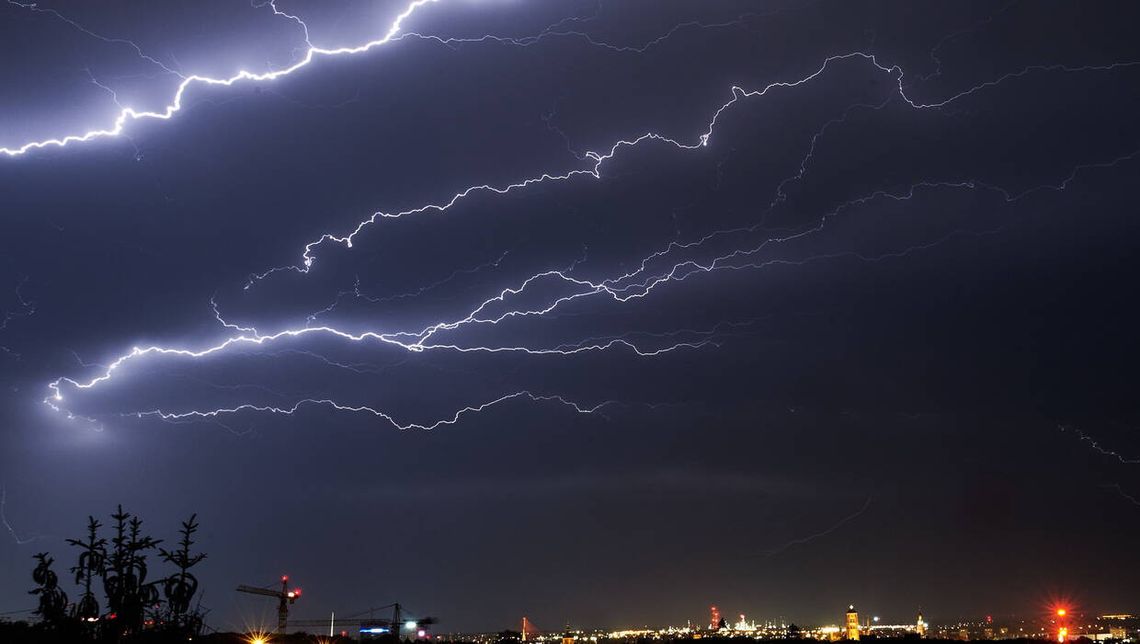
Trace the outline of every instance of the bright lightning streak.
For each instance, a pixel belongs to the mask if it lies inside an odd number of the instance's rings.
[[[117,136],[123,133],[129,123],[141,120],[169,120],[183,108],[183,100],[188,89],[196,85],[219,86],[230,86],[242,81],[261,82],[271,81],[290,74],[308,65],[318,58],[360,54],[391,42],[401,30],[404,22],[417,10],[425,5],[434,3],[439,0],[413,0],[395,18],[381,37],[354,47],[327,48],[310,46],[300,60],[285,68],[263,73],[255,73],[243,70],[227,78],[216,78],[199,75],[184,76],[177,88],[170,103],[159,110],[139,110],[129,107],[122,108],[110,127],[88,131],[83,133],[29,142],[16,147],[0,147],[0,152],[11,157],[24,155],[29,151],[51,147],[64,147],[70,144]],[[295,16],[280,12],[271,1],[270,4],[275,14],[304,23]]]
[[[570,302],[594,295],[606,295],[618,303],[643,298],[662,284],[686,280],[693,276],[723,270],[759,269],[775,264],[802,264],[823,259],[850,257],[866,261],[879,261],[936,245],[945,240],[876,257],[847,253],[812,256],[798,261],[773,259],[758,261],[747,259],[772,244],[785,243],[823,230],[828,219],[842,210],[880,198],[902,201],[912,199],[919,188],[987,188],[997,191],[1008,201],[1015,201],[1039,190],[1064,190],[1083,169],[1110,167],[1140,155],[1140,151],[1103,163],[1077,165],[1059,184],[1038,186],[1015,194],[1001,188],[973,182],[919,182],[900,194],[880,191],[848,201],[822,217],[816,226],[782,237],[769,238],[752,247],[737,249],[702,263],[689,259],[677,262],[666,270],[650,273],[646,270],[650,261],[664,256],[672,250],[698,247],[721,232],[713,233],[696,242],[685,244],[671,242],[666,249],[650,255],[633,271],[597,282],[570,276],[566,270],[551,270],[538,273],[484,301],[462,318],[433,324],[416,331],[369,331],[354,333],[327,326],[311,326],[262,334],[252,327],[245,327],[227,322],[213,305],[215,317],[223,326],[241,333],[199,350],[156,346],[137,347],[108,364],[102,373],[85,382],[62,377],[49,384],[50,395],[44,402],[58,411],[64,384],[80,389],[90,389],[111,379],[116,371],[127,362],[150,355],[198,359],[239,346],[259,346],[285,339],[314,335],[326,335],[353,342],[373,341],[415,352],[442,350],[464,353],[519,353],[529,355],[567,355],[625,347],[642,357],[654,356],[684,348],[695,349],[716,344],[711,341],[681,342],[658,349],[647,350],[624,338],[545,348],[521,346],[464,346],[452,343],[429,343],[435,335],[473,324],[498,324],[509,319],[547,315]],[[556,298],[545,306],[527,309],[507,309],[501,313],[484,315],[491,307],[546,281],[560,282],[576,287],[577,291]],[[271,411],[275,409],[247,405],[240,409]],[[95,423],[91,418],[73,416],[68,415]]]
[[[908,201],[918,188],[992,188],[1011,202],[1039,189],[1063,190],[1082,168],[1107,167],[1134,157],[1136,152],[1109,162],[1077,166],[1061,184],[1040,186],[1018,194],[971,180],[952,182],[918,182],[902,193],[879,191],[848,201],[820,218],[818,225],[781,237],[768,238],[756,245],[738,248],[708,260],[684,259],[663,270],[651,272],[648,265],[675,252],[699,249],[707,241],[727,234],[756,232],[757,227],[714,232],[695,242],[674,243],[642,260],[637,270],[596,282],[571,276],[569,269],[539,272],[485,300],[463,317],[431,324],[418,330],[348,332],[328,325],[289,329],[263,335],[255,328],[228,323],[213,304],[216,320],[238,334],[206,348],[136,347],[108,364],[100,374],[85,382],[63,377],[49,384],[47,404],[58,411],[64,385],[87,390],[111,379],[115,371],[130,360],[152,355],[199,359],[238,346],[259,346],[282,339],[313,335],[326,335],[353,342],[373,341],[415,352],[430,350],[495,353],[516,352],[532,355],[566,355],[624,347],[641,356],[652,356],[683,348],[693,349],[715,344],[709,338],[646,350],[628,339],[634,334],[559,344],[553,348],[518,346],[469,346],[451,342],[430,342],[436,335],[474,324],[497,324],[508,319],[547,315],[570,302],[596,295],[606,295],[618,303],[645,297],[659,285],[719,270],[737,270],[844,257],[873,261],[900,256],[917,248],[876,257],[850,253],[819,255],[799,260],[775,259],[749,260],[770,245],[789,242],[822,230],[829,218],[844,209],[881,198]],[[486,184],[469,186],[443,202],[394,213],[376,212],[346,235],[325,234],[304,247],[301,265],[275,268],[251,278],[246,287],[279,271],[309,272],[316,258],[315,249],[326,241],[352,248],[355,235],[378,220],[431,212],[442,213],[469,196],[479,193],[504,194],[546,182],[566,181],[583,175],[601,179],[602,166],[623,150],[656,141],[685,151],[707,147],[722,115],[743,99],[764,97],[774,90],[795,88],[817,79],[838,61],[863,61],[895,80],[897,97],[914,109],[936,109],[1009,80],[1037,72],[1069,73],[1116,70],[1140,64],[1129,62],[1084,66],[1034,65],[976,85],[937,102],[920,102],[907,95],[900,66],[883,64],[872,54],[856,52],[826,57],[816,70],[796,80],[774,82],[754,91],[732,86],[730,99],[714,111],[703,132],[687,141],[652,132],[615,142],[606,152],[588,152],[582,157],[590,166],[560,173],[548,172],[501,186]],[[184,94],[192,84],[231,85],[242,80],[269,81],[294,72],[321,56],[357,54],[397,39],[404,21],[422,6],[437,0],[416,0],[405,7],[382,37],[355,48],[324,49],[310,44],[307,27],[299,17],[280,11],[272,0],[266,3],[276,15],[297,22],[304,30],[308,48],[301,60],[286,68],[262,74],[243,71],[227,79],[186,76],[165,110],[141,113],[124,106],[113,128],[0,149],[13,157],[38,148],[119,135],[127,122],[144,118],[169,119],[181,109]],[[554,283],[569,287],[571,292],[536,308],[523,309],[508,307],[508,300],[535,286]],[[886,104],[854,105],[817,132],[797,174],[780,183],[773,205],[784,198],[783,187],[803,177],[818,140],[829,126],[843,121],[854,108],[881,109]],[[197,415],[214,415],[245,410],[292,414],[297,409],[244,405],[229,409],[181,414],[141,412],[171,420]],[[322,399],[308,399],[299,404],[320,404],[347,411],[374,413],[401,427],[386,414],[367,407],[352,407]],[[574,32],[551,32],[512,43],[526,46],[544,37],[570,35]],[[310,323],[337,303],[309,317]],[[447,43],[442,39],[415,34],[408,35]],[[501,306],[503,310],[492,314],[490,309]]]
[[[888,257],[898,257],[918,249],[942,243],[944,239],[924,246],[882,256],[869,257],[851,253],[845,253],[811,257],[797,262],[778,260],[740,265],[714,264],[704,267],[687,261],[674,267],[669,273],[655,277],[653,282],[634,294],[623,296],[603,283],[597,284],[569,278],[557,270],[541,275],[557,275],[563,279],[594,286],[591,290],[560,298],[543,309],[533,310],[512,309],[497,316],[482,319],[477,315],[492,302],[505,300],[507,293],[520,293],[534,278],[527,280],[519,289],[506,289],[499,295],[484,302],[473,312],[459,321],[432,325],[418,332],[399,332],[384,334],[373,332],[352,333],[325,326],[283,330],[274,334],[262,335],[251,327],[243,327],[227,322],[214,307],[215,317],[225,327],[251,333],[231,337],[218,344],[199,350],[178,349],[154,346],[144,348],[136,347],[104,368],[101,374],[85,382],[80,382],[70,378],[60,378],[48,385],[53,394],[44,402],[54,409],[60,409],[58,404],[62,399],[61,386],[65,383],[77,389],[90,389],[111,379],[116,371],[128,361],[149,355],[158,355],[199,358],[218,353],[237,345],[261,345],[282,339],[321,334],[355,342],[370,340],[400,347],[411,352],[430,350],[446,350],[462,353],[492,353],[515,352],[533,356],[548,355],[566,356],[591,351],[603,351],[620,347],[625,348],[642,357],[656,356],[681,349],[698,349],[718,344],[710,339],[677,342],[657,349],[646,350],[627,339],[631,334],[617,337],[588,339],[575,344],[565,344],[550,348],[537,348],[522,346],[461,346],[456,344],[426,343],[427,339],[444,329],[452,330],[471,323],[496,324],[510,317],[547,314],[566,301],[606,291],[619,301],[643,297],[659,283],[686,279],[696,273],[724,269],[760,268],[776,263],[801,263],[850,255],[865,261],[879,261]],[[150,412],[140,415],[157,416],[171,421],[191,417],[213,417],[220,413],[235,413],[239,411],[257,411],[292,414],[297,408],[286,409],[268,406],[242,405],[231,409],[181,414]],[[393,420],[381,412],[365,407],[344,406],[329,400],[305,400],[306,404],[323,404],[342,411],[367,412]],[[522,392],[506,397],[513,398],[524,394],[532,400],[539,399],[526,392]],[[679,335],[682,331],[656,335],[666,337]],[[408,336],[416,338],[412,343],[397,338]],[[697,268],[683,272],[678,271],[690,265]]]
[[[358,333],[353,333],[326,326],[289,329],[266,335],[257,334],[232,336],[217,344],[199,350],[181,349],[157,346],[137,347],[108,364],[101,374],[83,383],[70,378],[60,378],[48,385],[52,395],[44,402],[63,401],[61,386],[65,383],[77,389],[90,389],[111,379],[116,371],[129,361],[148,356],[156,355],[197,359],[220,353],[230,348],[242,345],[255,346],[267,344],[278,340],[320,334],[354,342],[370,340],[416,352],[432,349],[450,350],[462,353],[476,352],[491,353],[516,352],[534,355],[569,355],[590,351],[598,351],[619,347],[626,347],[643,356],[656,355],[682,347],[699,347],[704,343],[681,343],[665,349],[645,351],[627,340],[615,339],[602,344],[586,344],[570,349],[538,349],[521,346],[486,347],[482,346],[469,347],[450,344],[424,344],[420,342],[401,342],[397,336],[415,335],[408,332],[402,332],[387,334],[369,331]],[[242,328],[226,323],[229,328]]]

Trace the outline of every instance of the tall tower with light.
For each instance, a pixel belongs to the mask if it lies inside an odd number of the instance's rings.
[[[846,639],[856,641],[860,639],[860,628],[858,614],[853,605],[849,605],[846,615],[845,624],[845,633]]]
[[[927,625],[924,620],[923,615],[921,611],[919,611],[917,618],[915,627],[915,631],[918,637],[922,638],[926,636],[927,629]]]
[[[723,619],[717,606],[710,606],[710,621],[709,630],[714,631],[721,629],[722,625]]]

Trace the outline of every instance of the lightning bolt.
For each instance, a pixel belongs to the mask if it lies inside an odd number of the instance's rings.
[[[692,242],[676,241],[642,259],[635,270],[599,279],[580,278],[567,268],[540,271],[487,298],[463,314],[416,329],[348,331],[331,324],[316,325],[317,318],[332,311],[349,292],[341,292],[330,306],[309,315],[306,326],[263,333],[256,328],[228,322],[211,299],[215,319],[233,335],[200,349],[159,346],[137,347],[111,361],[88,381],[62,377],[50,383],[46,404],[70,417],[96,422],[61,408],[63,385],[78,390],[91,389],[108,381],[127,363],[149,356],[198,359],[241,347],[258,348],[289,338],[326,336],[349,342],[371,342],[415,353],[434,350],[461,353],[511,353],[566,356],[586,352],[622,349],[646,358],[678,350],[717,346],[713,332],[678,330],[656,334],[631,332],[545,346],[468,344],[436,338],[475,325],[496,325],[509,320],[549,316],[570,303],[597,296],[619,303],[644,298],[660,286],[723,270],[758,269],[778,264],[793,265],[843,258],[872,262],[895,258],[936,245],[964,231],[897,252],[870,255],[853,251],[810,255],[802,258],[760,257],[763,251],[817,234],[837,213],[881,199],[909,201],[919,189],[991,189],[1013,202],[1041,189],[1063,190],[1083,169],[1110,167],[1136,157],[1136,152],[1109,161],[1079,165],[1059,184],[1044,184],[1018,193],[970,179],[955,181],[921,181],[900,192],[880,190],[845,202],[819,218],[816,225],[754,243],[740,243],[728,251],[701,259],[693,256],[714,240],[757,233],[761,225],[712,232]],[[841,62],[861,62],[893,80],[893,96],[884,102],[854,104],[817,131],[797,172],[780,183],[768,210],[787,199],[784,187],[804,177],[819,141],[830,127],[844,122],[857,109],[881,109],[896,99],[916,110],[940,109],[964,98],[1033,73],[1109,72],[1140,65],[1129,61],[1100,65],[1033,65],[972,86],[937,101],[925,102],[908,96],[901,67],[880,62],[873,54],[858,51],[825,57],[815,70],[797,79],[775,81],[754,90],[732,85],[729,99],[718,107],[697,135],[682,139],[653,131],[618,141],[605,150],[580,155],[587,166],[566,171],[548,171],[501,185],[481,184],[468,186],[445,200],[398,212],[377,211],[346,234],[326,233],[305,245],[299,264],[276,268],[251,276],[244,288],[280,272],[309,273],[319,247],[328,242],[351,248],[360,231],[382,220],[431,213],[439,215],[474,194],[502,195],[541,184],[585,178],[601,179],[604,166],[622,152],[654,142],[687,152],[707,147],[723,115],[739,103],[812,83]],[[358,54],[403,38],[426,39],[445,45],[491,42],[527,47],[549,38],[575,38],[623,53],[640,53],[687,28],[725,28],[740,24],[744,17],[720,24],[684,23],[638,47],[612,45],[580,32],[551,27],[535,36],[518,39],[491,36],[469,39],[446,38],[402,31],[403,23],[418,9],[437,0],[417,0],[406,5],[381,37],[358,46],[331,49],[314,46],[302,18],[280,10],[273,0],[254,6],[268,6],[275,16],[298,23],[308,45],[300,59],[283,69],[257,74],[245,70],[227,78],[185,75],[169,104],[157,111],[139,111],[123,106],[111,127],[0,150],[13,157],[31,150],[121,135],[128,123],[142,119],[170,119],[182,108],[185,93],[193,86],[272,81],[304,67],[320,57]],[[400,429],[428,429],[457,422],[459,418],[509,400],[557,401],[585,414],[595,412],[559,396],[539,395],[523,390],[459,411],[452,417],[426,424],[401,423],[382,410],[311,397],[284,407],[248,404],[208,411],[169,412],[155,409],[126,415],[176,421],[253,412],[293,415],[301,407],[316,406],[343,412],[371,414]],[[511,304],[525,292],[542,288],[551,294],[543,304],[528,307]],[[395,297],[416,297],[468,271],[456,271],[443,280]],[[358,282],[351,295],[374,303],[383,299],[362,295]],[[646,345],[645,339],[667,339],[665,344]],[[673,341],[688,334],[696,340]]]
[[[643,298],[660,285],[685,280],[696,275],[722,270],[758,269],[775,264],[801,265],[808,262],[848,257],[864,261],[882,261],[934,246],[962,232],[954,233],[934,242],[897,252],[873,256],[852,252],[815,255],[800,260],[778,259],[750,260],[769,245],[786,243],[822,231],[828,219],[842,211],[878,199],[909,200],[921,189],[989,189],[998,192],[1007,201],[1015,201],[1040,190],[1064,190],[1083,169],[1110,167],[1134,158],[1137,152],[1108,161],[1077,165],[1059,184],[1044,184],[1015,193],[1003,188],[974,181],[950,182],[919,182],[898,193],[880,190],[844,203],[822,217],[817,225],[782,237],[770,237],[751,247],[739,247],[703,262],[688,258],[673,263],[664,270],[650,271],[651,263],[677,251],[691,251],[711,240],[732,233],[756,231],[756,226],[712,233],[694,242],[675,242],[643,259],[635,270],[596,281],[575,277],[567,270],[550,270],[537,273],[481,302],[463,317],[436,323],[417,330],[350,332],[326,325],[261,333],[256,328],[229,323],[220,315],[216,303],[212,303],[215,317],[223,327],[240,333],[211,346],[197,350],[155,346],[134,348],[108,365],[101,374],[85,382],[62,377],[49,385],[52,394],[47,401],[54,409],[62,398],[61,385],[66,384],[78,389],[90,389],[112,378],[115,371],[126,362],[149,355],[200,358],[238,346],[259,346],[282,339],[313,335],[326,335],[353,342],[372,341],[417,353],[428,350],[444,350],[462,353],[478,352],[487,353],[516,352],[531,355],[571,355],[584,352],[624,348],[646,358],[681,349],[697,349],[717,344],[708,339],[691,342],[679,342],[658,348],[647,349],[628,339],[633,334],[561,344],[552,347],[464,345],[451,342],[430,342],[437,335],[471,325],[494,325],[509,319],[548,315],[570,302],[595,295],[604,295],[617,302]],[[559,283],[571,287],[571,292],[554,298],[543,306],[531,308],[513,308],[506,306],[496,313],[491,310],[534,286]],[[216,412],[257,411],[283,413],[285,409],[251,405]],[[325,405],[356,411],[364,410],[324,400]],[[178,419],[178,414],[153,413],[160,418]]]
[[[116,103],[120,110],[110,126],[81,133],[28,142],[15,147],[0,147],[0,153],[13,157],[23,155],[32,150],[55,147],[122,135],[131,122],[143,120],[169,120],[182,109],[185,93],[194,85],[231,86],[240,82],[268,82],[289,75],[321,58],[365,53],[377,47],[408,38],[433,41],[448,46],[466,43],[498,42],[515,46],[529,46],[550,38],[580,38],[592,46],[623,53],[642,53],[668,39],[680,31],[694,28],[707,29],[726,28],[741,25],[747,17],[761,14],[744,14],[733,20],[719,23],[692,21],[681,23],[641,46],[621,46],[601,41],[583,32],[557,30],[564,20],[543,30],[534,36],[511,38],[489,35],[476,38],[461,38],[443,37],[412,32],[402,33],[403,23],[420,8],[439,0],[413,0],[399,13],[380,37],[356,46],[329,48],[316,46],[312,43],[308,26],[298,15],[281,10],[274,0],[250,4],[256,8],[268,7],[274,15],[296,23],[302,31],[306,47],[298,60],[283,68],[262,73],[243,70],[231,76],[218,78],[195,74],[187,76],[145,53],[140,46],[131,40],[106,37],[91,30],[54,9],[41,7],[37,4],[6,0],[11,5],[39,13],[50,14],[86,34],[104,42],[129,46],[142,59],[181,79],[170,101],[159,110],[139,110]]]
[[[1112,484],[1110,487],[1114,489],[1118,494],[1120,496],[1134,505],[1140,507],[1140,500],[1124,491],[1122,487],[1118,484]]]
[[[829,535],[838,530],[848,523],[860,517],[868,510],[872,503],[873,498],[868,496],[862,507],[853,513],[843,518],[830,527],[822,531],[807,536],[794,539],[778,547],[768,550],[765,554],[766,557],[772,557],[796,546],[810,542]]]
[[[410,32],[403,33],[395,40],[414,39],[430,41],[453,48],[458,45],[493,43],[518,47],[530,47],[551,39],[577,39],[590,46],[624,54],[642,54],[668,40],[679,32],[691,29],[723,29],[744,25],[747,18],[774,15],[774,11],[766,14],[750,13],[742,14],[735,19],[714,23],[707,23],[695,20],[683,22],[675,25],[665,32],[647,41],[641,45],[622,45],[600,40],[588,33],[570,30],[564,31],[559,30],[565,20],[550,26],[534,35],[515,38],[488,34],[476,37],[450,37]]]
[[[521,399],[536,402],[556,403],[579,414],[594,414],[604,407],[615,404],[615,401],[607,401],[591,406],[585,406],[557,395],[537,395],[525,390],[504,395],[484,403],[461,408],[451,416],[426,423],[407,422],[402,424],[387,412],[368,406],[347,405],[328,399],[303,399],[289,407],[263,406],[248,404],[208,411],[194,411],[175,413],[156,410],[126,414],[139,418],[152,416],[171,421],[214,418],[251,411],[279,415],[295,415],[302,407],[313,406],[330,408],[339,412],[370,415],[379,418],[399,430],[420,430],[427,431],[458,424],[463,417],[472,414],[477,414],[510,401]]]
[[[20,536],[10,522],[6,514],[6,507],[7,497],[6,486],[0,484],[0,521],[17,545],[26,545],[49,537],[41,535],[35,535],[24,537]]]
[[[15,147],[0,147],[0,153],[13,157],[24,155],[30,151],[52,147],[64,147],[68,145],[121,135],[129,123],[144,120],[169,120],[183,109],[185,95],[190,88],[201,85],[210,86],[231,86],[240,82],[268,82],[289,75],[321,58],[361,54],[389,43],[401,32],[404,22],[423,6],[434,3],[439,0],[413,0],[390,23],[387,30],[378,38],[356,46],[331,48],[308,46],[300,60],[284,68],[262,73],[256,73],[244,70],[226,78],[217,78],[195,74],[183,77],[170,102],[158,110],[137,110],[131,107],[123,107],[111,124],[105,128],[24,143]],[[268,2],[275,15],[296,21],[305,28],[306,43],[308,39],[308,29],[298,17],[278,10],[274,2]]]
[[[1080,441],[1087,443],[1095,451],[1100,454],[1111,458],[1122,464],[1129,465],[1133,465],[1140,464],[1140,458],[1135,458],[1127,457],[1116,451],[1104,447],[1097,441],[1076,427],[1070,426],[1060,426],[1059,429],[1063,432],[1070,431],[1077,436]]]
[[[774,90],[796,88],[823,76],[836,61],[863,60],[875,69],[894,78],[897,89],[897,97],[915,110],[938,109],[982,91],[1030,74],[1046,72],[1075,73],[1095,71],[1104,72],[1140,66],[1140,61],[1129,61],[1100,65],[1033,65],[978,84],[936,102],[922,102],[908,96],[904,86],[904,72],[899,66],[882,64],[875,55],[862,52],[852,52],[826,57],[816,70],[796,80],[772,82],[762,88],[749,90],[736,86],[730,88],[731,98],[716,109],[702,132],[689,140],[680,140],[661,133],[647,132],[633,138],[619,140],[602,152],[590,151],[583,156],[591,162],[588,167],[561,172],[546,172],[503,185],[480,184],[466,187],[443,201],[396,212],[378,211],[360,222],[347,234],[326,233],[304,246],[299,264],[271,268],[261,273],[251,275],[245,286],[247,290],[257,282],[282,272],[308,273],[316,259],[315,250],[327,242],[352,248],[354,239],[365,229],[379,221],[429,213],[443,213],[473,195],[488,193],[502,195],[541,184],[558,182],[587,177],[600,180],[603,166],[617,156],[620,151],[635,148],[650,142],[665,144],[686,152],[707,147],[721,116],[742,100],[765,97]]]
[[[1132,458],[1112,449],[1103,446],[1096,440],[1075,426],[1061,425],[1057,428],[1062,432],[1072,432],[1080,441],[1088,444],[1098,454],[1110,458],[1123,465],[1135,465],[1140,464],[1140,458]],[[1114,490],[1122,498],[1136,506],[1140,506],[1140,500],[1130,494],[1118,483],[1113,483],[1102,486]]]

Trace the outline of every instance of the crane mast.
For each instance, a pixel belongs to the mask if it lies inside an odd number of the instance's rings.
[[[301,594],[301,589],[297,588],[292,590],[288,589],[288,575],[281,577],[281,589],[277,590],[268,588],[245,585],[240,585],[235,589],[239,592],[250,594],[278,598],[278,618],[277,633],[284,633],[287,626],[289,605],[293,604]]]

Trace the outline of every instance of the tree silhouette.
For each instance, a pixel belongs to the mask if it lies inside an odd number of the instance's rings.
[[[190,605],[198,587],[198,579],[188,570],[206,558],[206,553],[191,554],[191,547],[194,543],[193,536],[198,528],[196,513],[181,525],[179,546],[176,550],[170,551],[160,548],[159,552],[162,559],[178,568],[178,572],[163,580],[163,590],[167,603],[167,618],[172,626],[178,629],[196,632],[201,622],[200,616],[191,612]]]
[[[52,569],[53,559],[47,552],[34,555],[37,563],[31,575],[38,586],[29,592],[40,597],[36,612],[42,619],[38,628],[53,632],[51,636],[41,641],[97,641],[108,642],[135,641],[165,641],[160,638],[176,635],[179,641],[197,636],[202,629],[204,611],[191,607],[198,590],[198,580],[191,570],[207,557],[204,553],[193,553],[194,537],[199,527],[195,514],[182,523],[177,548],[169,551],[158,547],[162,541],[143,534],[143,520],[125,511],[120,504],[112,515],[112,533],[108,539],[100,536],[101,523],[89,515],[85,537],[65,541],[80,551],[76,563],[69,569],[81,591],[79,600],[69,610],[68,597],[60,587],[58,577]],[[148,553],[156,548],[162,561],[176,568],[170,575],[148,582]],[[101,613],[95,580],[101,580],[106,600],[105,613]],[[6,641],[0,632],[0,640]]]
[[[123,510],[121,504],[113,515],[115,535],[111,541],[112,548],[108,556],[108,564],[103,580],[109,608],[113,613],[107,618],[116,620],[116,629],[121,633],[136,632],[142,628],[145,608],[158,602],[159,594],[155,583],[147,583],[146,551],[156,548],[161,541],[142,534],[142,520]]]
[[[35,612],[39,615],[50,625],[59,625],[65,619],[68,600],[66,594],[58,586],[58,578],[55,572],[51,570],[51,566],[54,561],[47,553],[38,553],[34,557],[38,562],[32,573],[33,579],[38,587],[28,592],[39,596],[39,603]]]
[[[92,585],[95,577],[104,575],[107,554],[106,550],[107,540],[98,536],[98,529],[102,526],[94,517],[89,516],[87,540],[67,539],[67,543],[81,549],[77,564],[69,570],[75,575],[75,583],[83,586],[84,591],[80,599],[74,606],[74,617],[85,621],[98,619],[100,612],[99,602],[92,590]]]

